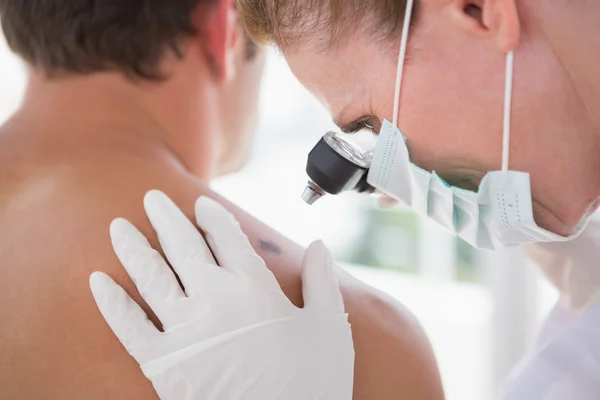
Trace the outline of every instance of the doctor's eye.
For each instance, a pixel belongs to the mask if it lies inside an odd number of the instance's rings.
[[[375,124],[373,120],[371,119],[366,120],[361,122],[363,129],[372,130],[370,131],[375,131]]]
[[[348,125],[343,127],[343,132],[349,134],[356,133],[363,130],[367,130],[376,133],[376,123],[374,118],[369,118],[357,121],[356,121]]]

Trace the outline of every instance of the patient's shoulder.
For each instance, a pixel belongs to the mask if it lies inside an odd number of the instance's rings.
[[[17,366],[7,373],[0,368],[0,378],[10,378],[15,384],[12,388],[34,387],[33,382],[45,382],[63,398],[152,398],[151,386],[104,322],[94,303],[88,287],[88,275],[95,270],[105,271],[127,290],[135,300],[143,304],[134,286],[113,253],[107,228],[113,218],[122,217],[129,219],[158,247],[158,242],[143,210],[143,195],[150,189],[162,189],[193,219],[193,202],[200,194],[216,197],[235,214],[253,245],[276,276],[286,294],[296,304],[301,303],[300,267],[304,250],[198,183],[174,177],[167,179],[143,173],[138,180],[120,176],[79,182],[55,183],[47,193],[28,197],[27,201],[33,211],[22,213],[24,224],[12,226],[23,230],[18,236],[31,247],[28,253],[14,259],[15,266],[21,262],[30,264],[26,269],[5,277],[7,282],[13,278],[21,280],[0,297],[6,300],[23,299],[17,306],[20,317],[4,327],[31,331],[26,335],[14,339],[14,359],[21,358]],[[427,340],[420,326],[408,311],[395,301],[343,274],[341,284],[352,327],[356,351],[355,400],[442,399],[437,368]],[[31,354],[30,348],[37,348],[37,355]],[[37,362],[41,356],[45,363]]]
[[[371,399],[386,400],[411,399],[436,400],[444,398],[441,381],[436,361],[428,340],[420,324],[415,318],[403,305],[386,295],[343,274],[341,282],[347,311],[350,315],[356,354],[354,400]]]
[[[29,189],[22,186],[7,194],[8,202],[2,205],[0,229],[0,252],[3,256],[3,264],[0,268],[0,315],[3,321],[0,325],[0,354],[11,362],[0,363],[0,381],[5,382],[2,397],[7,399],[38,398],[58,399],[155,398],[155,393],[135,363],[112,334],[97,309],[89,290],[88,277],[95,270],[105,270],[134,295],[135,291],[112,252],[107,225],[118,210],[109,205],[112,201],[110,192],[95,196],[86,196],[77,191],[63,186],[62,182],[46,180]]]

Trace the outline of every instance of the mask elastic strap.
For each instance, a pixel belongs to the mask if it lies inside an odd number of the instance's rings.
[[[500,169],[504,172],[507,172],[509,168],[510,137],[511,129],[511,111],[512,95],[513,81],[514,59],[514,51],[507,52],[506,63],[506,73],[505,92],[504,107],[503,130],[502,168]]]
[[[401,44],[397,68],[397,73],[394,97],[393,120],[393,125],[398,128],[398,120],[400,95],[404,68],[407,48],[409,30],[414,0],[408,0],[407,3],[402,33]]]
[[[512,94],[513,82],[514,60],[514,51],[507,52],[506,63],[506,75],[504,105],[503,132],[502,165],[501,170],[505,172],[509,169],[510,138],[511,128],[511,116]],[[397,67],[397,72],[394,96],[393,121],[393,126],[398,127],[398,119],[401,89],[405,62],[411,17],[412,15],[414,0],[408,0],[406,8]]]

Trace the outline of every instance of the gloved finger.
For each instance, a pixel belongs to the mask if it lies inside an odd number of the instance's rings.
[[[134,300],[117,284],[106,274],[99,272],[94,272],[90,277],[90,287],[96,303],[101,313],[113,332],[130,354],[135,358],[138,363],[142,364],[149,360],[143,360],[143,353],[140,348],[140,345],[159,337],[160,333],[148,318],[146,314]]]
[[[304,302],[304,308],[310,308],[327,313],[344,313],[344,304],[336,274],[335,274],[332,255],[322,241],[318,241],[311,244],[306,251],[304,256],[302,274],[302,282]]]
[[[267,268],[263,259],[254,250],[235,217],[217,202],[206,197],[200,197],[196,202],[195,211],[197,224],[205,233],[210,246],[221,266],[232,272],[252,279],[274,290],[282,291],[272,272]]]
[[[145,236],[126,220],[119,218],[111,222],[110,231],[111,241],[116,254],[136,286],[140,294],[161,320],[165,317],[161,313],[162,305],[167,301],[172,301],[186,297],[172,271],[159,252],[152,248]]]
[[[191,296],[199,290],[202,282],[202,267],[216,267],[216,262],[208,246],[199,231],[167,195],[157,190],[153,190],[147,193],[144,199],[144,204],[148,217],[156,232],[162,248],[172,266],[179,277],[187,294]]]

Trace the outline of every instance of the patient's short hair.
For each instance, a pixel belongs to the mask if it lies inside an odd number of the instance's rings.
[[[273,43],[284,50],[309,39],[315,39],[325,51],[346,39],[352,37],[353,33],[372,35],[375,40],[385,41],[399,34],[403,23],[407,1],[403,0],[236,0],[238,9],[247,26],[250,35],[257,43]]]
[[[210,6],[217,0],[0,0],[0,21],[9,46],[28,63],[51,76],[77,73],[81,74],[106,71],[119,71],[132,78],[153,80],[162,78],[159,68],[163,56],[169,51],[181,57],[179,43],[182,38],[196,34],[192,21],[192,15],[199,6]]]

